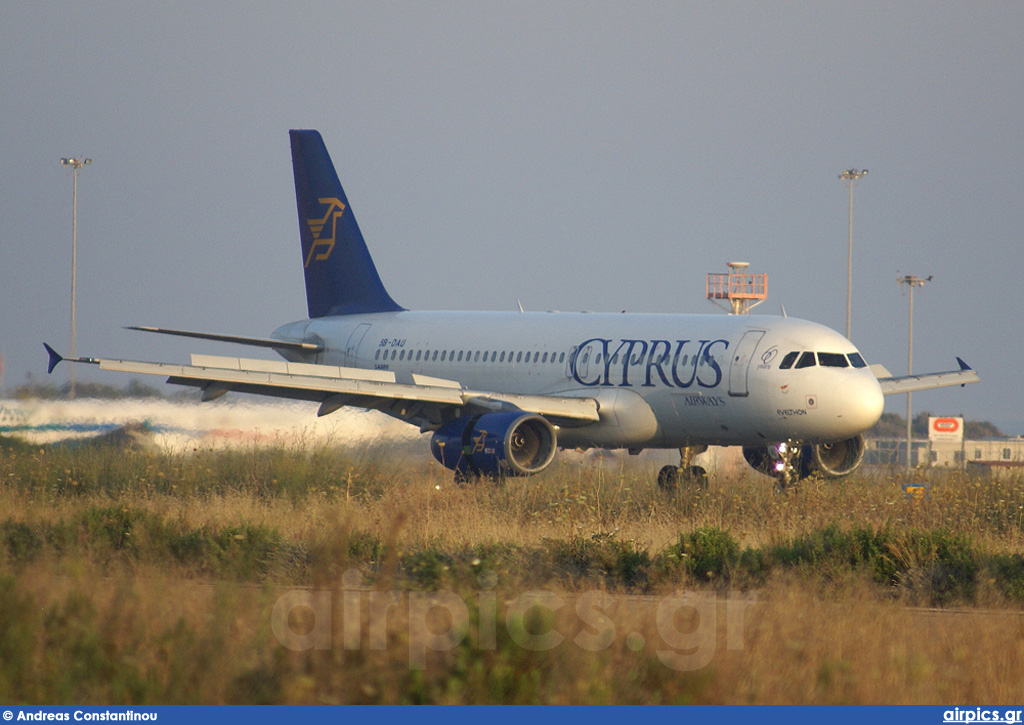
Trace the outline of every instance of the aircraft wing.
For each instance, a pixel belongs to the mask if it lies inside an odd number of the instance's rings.
[[[960,366],[958,370],[945,372],[915,375],[893,376],[882,366],[872,366],[884,395],[899,394],[944,387],[980,382],[980,376],[958,356],[957,361]]]
[[[424,430],[438,427],[449,418],[475,411],[486,412],[517,410],[543,415],[553,424],[565,427],[576,427],[599,421],[598,406],[595,399],[557,396],[502,394],[491,391],[468,391],[455,381],[414,374],[409,382],[398,383],[394,372],[268,360],[223,357],[193,354],[190,365],[97,358],[68,358],[69,362],[91,363],[109,371],[166,376],[169,383],[201,388],[203,401],[213,400],[230,391],[320,402],[319,415],[325,415],[345,406],[377,410],[418,425]],[[63,358],[47,345],[51,370]]]

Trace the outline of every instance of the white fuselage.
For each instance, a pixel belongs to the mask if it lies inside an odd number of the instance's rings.
[[[295,360],[394,372],[399,383],[416,374],[456,381],[466,388],[513,394],[579,396],[597,399],[601,416],[600,423],[558,430],[560,447],[673,448],[696,444],[759,445],[791,440],[818,443],[848,439],[870,428],[882,414],[883,395],[876,379],[847,338],[825,326],[793,318],[766,316],[566,313],[429,312],[402,311],[317,318],[285,325],[273,333],[279,339],[322,343],[323,351],[311,356],[288,355]],[[797,368],[792,353],[820,353]],[[788,355],[790,365],[780,367]]]

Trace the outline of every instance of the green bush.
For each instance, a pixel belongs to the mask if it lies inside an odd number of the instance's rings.
[[[668,546],[657,558],[657,567],[664,574],[683,572],[692,580],[706,582],[726,582],[740,561],[740,546],[728,532],[715,528],[700,528],[690,532],[680,534],[676,543]]]

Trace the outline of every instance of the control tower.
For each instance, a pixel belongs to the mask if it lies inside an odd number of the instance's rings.
[[[727,265],[731,271],[727,273],[707,273],[706,297],[717,305],[729,310],[731,314],[748,314],[749,310],[767,299],[767,273],[751,274],[746,272],[749,262],[732,262]],[[726,308],[717,300],[728,300],[731,308]]]

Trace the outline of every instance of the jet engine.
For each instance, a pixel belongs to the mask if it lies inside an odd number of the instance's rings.
[[[509,411],[464,417],[448,422],[433,433],[430,445],[432,454],[444,466],[463,476],[484,475],[498,478],[506,476],[525,476],[539,473],[551,463],[557,451],[557,436],[553,427],[543,416],[519,411]]]
[[[820,472],[825,478],[835,478],[848,475],[859,467],[863,459],[866,445],[863,435],[858,435],[851,438],[834,442],[802,446],[797,454],[791,456],[789,460],[796,478],[804,478],[815,472]],[[776,445],[761,447],[743,447],[743,456],[751,467],[763,474],[780,478],[786,461]]]
[[[820,471],[827,478],[841,477],[850,474],[860,466],[864,456],[866,445],[863,435],[858,435],[845,440],[809,446],[812,470]]]

